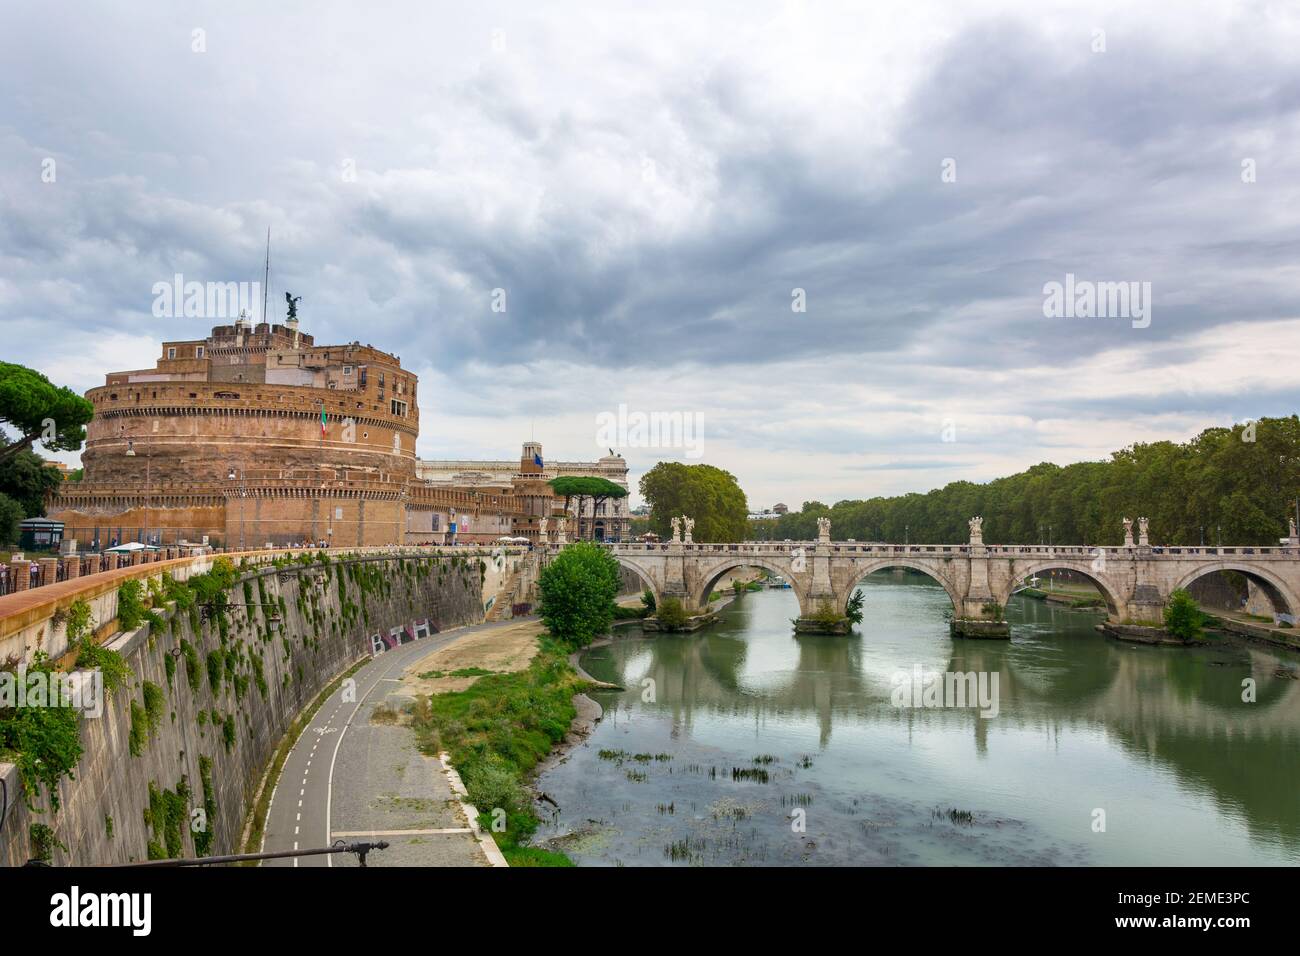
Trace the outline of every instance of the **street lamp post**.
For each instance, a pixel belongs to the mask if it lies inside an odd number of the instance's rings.
[[[241,466],[237,476],[236,468],[232,465],[227,476],[230,481],[239,481],[238,490],[240,509],[240,551],[246,551],[245,532],[244,500],[247,493],[246,474]]]
[[[143,529],[144,535],[144,544],[147,546],[151,545],[150,536],[150,530],[147,524],[151,508],[151,461],[152,451],[150,446],[146,451],[146,472],[145,495],[145,506],[144,510],[146,523]],[[128,438],[125,457],[137,457],[134,447],[133,439]]]

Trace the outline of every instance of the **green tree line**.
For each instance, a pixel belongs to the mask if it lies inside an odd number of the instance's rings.
[[[841,501],[830,507],[818,501],[805,502],[801,510],[774,520],[749,521],[749,537],[758,540],[806,540],[816,537],[816,518],[829,515],[834,539],[890,542],[963,543],[969,539],[967,518],[982,515],[984,541],[994,544],[1034,544],[1050,540],[1058,544],[1119,545],[1123,540],[1122,517],[1149,517],[1152,543],[1174,545],[1214,544],[1235,545],[1271,545],[1287,533],[1287,517],[1294,514],[1295,499],[1300,493],[1300,418],[1294,415],[1225,428],[1209,428],[1187,442],[1140,443],[1113,453],[1109,460],[1066,465],[1041,463],[1019,473],[982,484],[959,480],[927,493]]]

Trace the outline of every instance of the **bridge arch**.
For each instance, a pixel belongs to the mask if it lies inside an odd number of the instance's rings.
[[[1067,570],[1081,575],[1087,578],[1097,587],[1105,602],[1109,618],[1114,622],[1123,619],[1127,602],[1113,582],[1107,579],[1104,574],[1093,570],[1090,562],[1082,567],[1076,562],[1056,560],[1046,560],[1029,564],[1023,568],[1017,568],[1011,577],[1003,593],[998,596],[998,603],[1005,607],[1015,591],[1026,578],[1033,577],[1044,571],[1056,569]]]
[[[690,589],[691,599],[697,609],[707,607],[707,599],[717,581],[725,574],[738,568],[747,567],[760,567],[788,581],[799,603],[802,612],[806,604],[807,586],[799,581],[788,564],[755,555],[737,553],[712,563],[699,572],[697,585]]]
[[[963,603],[956,584],[939,570],[937,563],[903,557],[888,557],[855,566],[851,569],[846,585],[836,599],[841,612],[845,611],[854,592],[867,577],[879,571],[900,568],[918,572],[932,579],[944,589],[952,603],[955,614],[960,615]]]
[[[1172,590],[1185,589],[1203,577],[1222,571],[1230,571],[1241,574],[1261,589],[1270,600],[1276,613],[1295,615],[1300,607],[1300,603],[1285,582],[1272,572],[1246,562],[1218,561],[1197,568],[1183,576]]]
[[[620,566],[634,572],[644,585],[653,593],[657,602],[661,595],[661,588],[648,569],[636,561],[611,551],[612,556],[616,559]]]

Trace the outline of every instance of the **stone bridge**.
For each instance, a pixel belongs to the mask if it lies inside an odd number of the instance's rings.
[[[1102,548],[1077,546],[985,545],[973,524],[971,541],[965,545],[860,543],[830,540],[828,521],[817,540],[699,544],[680,537],[668,542],[612,544],[607,548],[620,564],[635,571],[658,598],[677,597],[690,611],[705,608],[714,585],[731,570],[746,566],[762,568],[789,581],[803,618],[812,617],[826,601],[841,615],[861,580],[881,569],[904,568],[927,574],[947,590],[957,621],[1000,623],[1006,603],[1026,579],[1051,569],[1067,569],[1088,577],[1103,595],[1110,623],[1160,623],[1170,593],[1216,571],[1239,571],[1269,599],[1276,617],[1294,616],[1300,608],[1300,538],[1283,539],[1280,547],[1162,547],[1149,544],[1145,533],[1137,544],[1127,534],[1125,546]]]

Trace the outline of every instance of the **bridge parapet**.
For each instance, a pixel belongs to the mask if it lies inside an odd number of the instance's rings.
[[[905,567],[926,573],[946,588],[959,618],[984,620],[999,614],[1018,585],[1028,577],[1057,566],[1089,576],[1102,593],[1112,621],[1158,622],[1171,593],[1206,574],[1224,570],[1243,574],[1268,595],[1279,618],[1293,619],[1300,610],[1300,544],[1285,542],[1280,546],[1162,546],[1138,543],[1127,546],[935,544],[819,540],[698,543],[681,541],[614,543],[605,545],[620,562],[637,570],[658,596],[678,596],[691,606],[701,606],[715,580],[727,569],[751,563],[786,577],[797,596],[803,617],[814,616],[825,599],[842,609],[863,576],[887,567]]]
[[[839,541],[824,542],[813,539],[804,541],[717,543],[605,543],[607,550],[629,554],[751,554],[788,555],[800,550],[811,553],[882,555],[972,554],[973,546],[957,544],[898,544]],[[1246,556],[1262,558],[1300,560],[1300,547],[1282,546],[1136,546],[1040,545],[986,545],[981,549],[987,557],[1015,556],[1075,558],[1094,557],[1100,553],[1117,557],[1141,557],[1154,560],[1232,556]]]

